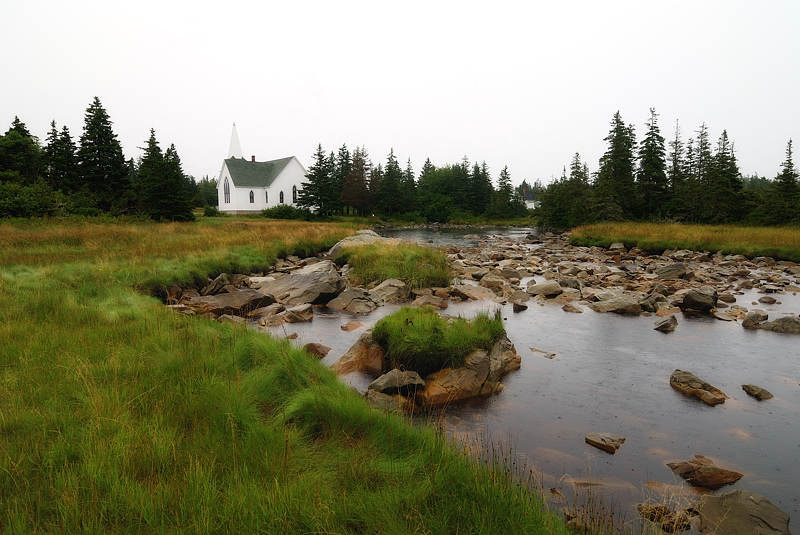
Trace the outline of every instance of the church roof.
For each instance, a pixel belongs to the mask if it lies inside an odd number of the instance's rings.
[[[254,162],[241,158],[232,157],[224,160],[233,182],[236,187],[269,187],[275,179],[286,167],[294,157],[290,157],[274,160],[262,162]]]

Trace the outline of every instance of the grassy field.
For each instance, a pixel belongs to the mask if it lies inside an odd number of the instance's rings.
[[[24,221],[0,223],[0,513],[1,533],[565,533],[562,522],[542,509],[542,499],[514,480],[501,461],[476,462],[432,429],[409,425],[402,417],[374,411],[316,360],[287,343],[241,327],[173,314],[143,290],[231,271],[259,271],[286,253],[304,254],[327,248],[353,230],[334,224],[203,218],[192,224]]]
[[[578,245],[597,245],[606,247],[615,242],[622,242],[629,248],[635,246],[652,253],[660,253],[668,249],[685,249],[713,252],[721,251],[725,254],[741,254],[751,258],[758,256],[770,256],[776,259],[800,262],[800,227],[751,227],[728,225],[695,225],[627,222],[629,223],[602,223],[577,227],[572,232],[571,241]]]
[[[379,243],[345,248],[341,254],[341,261],[347,262],[352,268],[348,276],[355,284],[366,285],[372,282],[395,278],[403,281],[413,288],[447,287],[450,283],[451,275],[446,255],[442,252],[414,244],[389,245]]]

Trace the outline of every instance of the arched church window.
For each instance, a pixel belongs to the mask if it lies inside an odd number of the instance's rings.
[[[284,203],[284,195],[283,191],[280,191],[279,196],[279,203],[282,204]]]
[[[224,197],[224,203],[230,203],[230,187],[229,182],[227,177],[226,176],[224,183],[223,189]]]
[[[250,203],[254,203],[254,192],[252,191],[250,191],[249,195],[249,199]]]
[[[267,203],[268,205],[269,199],[269,195],[268,191],[265,191],[265,203]]]
[[[292,192],[293,200],[293,204],[296,204],[297,202],[297,187],[295,186],[293,186],[293,194]]]

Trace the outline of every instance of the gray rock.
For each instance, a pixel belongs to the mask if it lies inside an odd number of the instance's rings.
[[[774,397],[770,392],[762,388],[755,385],[747,384],[742,386],[743,390],[749,395],[760,401],[771,399]]]
[[[657,312],[659,307],[658,306],[659,303],[666,303],[667,301],[666,297],[659,293],[654,292],[648,295],[643,299],[639,303],[643,311],[650,312]]]
[[[366,314],[378,308],[382,303],[382,299],[376,294],[361,288],[348,288],[338,295],[338,296],[327,303],[327,307],[334,310],[338,310],[361,314]]]
[[[213,295],[201,296],[190,300],[187,305],[196,310],[204,312],[210,312],[217,315],[229,314],[234,315],[244,315],[258,308],[267,306],[275,303],[274,297],[260,291],[249,289],[244,289],[238,291]]]
[[[609,453],[613,455],[625,441],[624,437],[602,432],[591,432],[585,436],[585,442],[591,445]]]
[[[457,297],[465,301],[468,300],[488,300],[493,299],[497,296],[494,292],[487,288],[480,286],[464,284],[459,285],[455,285],[451,287],[451,294],[453,297]]]
[[[705,286],[700,288],[692,288],[686,293],[680,307],[684,311],[688,310],[695,311],[707,314],[717,306],[717,293],[715,289],[709,286]]]
[[[329,251],[327,255],[335,260],[341,255],[343,250],[349,247],[354,247],[379,243],[388,243],[399,244],[400,240],[393,238],[385,238],[370,230],[360,230],[357,235],[348,237],[335,244]]]
[[[557,281],[549,280],[544,282],[529,284],[526,291],[529,295],[534,296],[542,295],[546,297],[554,297],[563,293],[563,289]]]
[[[524,311],[528,309],[528,305],[523,302],[523,301],[516,300],[512,302],[512,308],[513,312],[518,313]]]
[[[564,312],[573,313],[583,313],[583,309],[582,308],[569,303],[567,303],[561,307]]]
[[[404,282],[398,279],[387,279],[372,290],[375,293],[386,303],[398,303],[408,301],[410,296],[410,287]]]
[[[783,317],[770,321],[758,324],[757,329],[767,330],[780,333],[787,333],[800,334],[800,317],[796,316],[783,316]]]
[[[398,369],[394,369],[377,378],[368,386],[368,390],[374,390],[386,394],[403,393],[405,394],[424,388],[425,382],[417,372],[413,371],[402,371]]]
[[[678,324],[677,318],[672,314],[667,317],[661,320],[656,322],[654,329],[661,332],[673,332],[676,328]]]
[[[329,259],[297,269],[291,273],[261,285],[261,291],[273,295],[277,301],[287,304],[295,305],[304,303],[323,304],[328,302],[344,290],[345,282],[336,270],[335,266]]]
[[[303,304],[288,308],[283,312],[277,315],[284,319],[287,323],[298,323],[312,321],[313,319],[313,306],[309,303]]]
[[[449,306],[447,300],[437,296],[433,295],[422,295],[415,299],[412,303],[413,306],[422,307],[427,306],[431,306],[438,309],[445,309]]]
[[[742,324],[743,327],[747,329],[758,329],[760,324],[768,319],[768,314],[761,310],[757,309],[754,309],[748,312]]]
[[[656,268],[655,273],[660,279],[667,280],[674,280],[682,277],[687,273],[686,266],[682,263],[671,263],[660,266]]]
[[[701,532],[706,533],[716,533],[728,535],[790,535],[789,527],[790,517],[764,497],[758,494],[744,490],[737,489],[720,495],[709,495],[703,496],[696,507],[700,516]]]
[[[599,301],[589,304],[589,308],[596,312],[611,312],[619,314],[632,315],[636,315],[641,314],[642,308],[637,299],[631,296],[625,295],[621,296]]]

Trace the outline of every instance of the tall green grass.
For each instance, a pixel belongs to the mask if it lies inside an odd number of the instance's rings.
[[[286,342],[244,328],[175,314],[133,286],[143,280],[164,284],[239,265],[256,267],[295,245],[322,248],[350,231],[337,226],[270,228],[271,222],[247,222],[243,228],[229,219],[224,222],[161,225],[78,222],[3,223],[0,235],[0,418],[0,533],[562,533],[559,521],[544,510],[540,497],[502,478],[495,468],[476,465],[433,429],[413,427],[400,417],[376,412],[315,359]]]
[[[571,242],[577,245],[587,245],[608,246],[615,242],[622,242],[629,248],[635,246],[653,253],[660,253],[668,249],[686,249],[715,252],[721,251],[725,254],[741,254],[751,258],[758,256],[770,256],[776,259],[800,262],[800,227],[753,227],[730,225],[701,225],[623,222],[625,223],[601,223],[577,227],[572,231]]]
[[[389,245],[385,244],[372,244],[345,248],[340,257],[341,261],[348,263],[352,268],[349,276],[354,283],[364,285],[393,278],[404,281],[413,288],[445,287],[450,284],[451,275],[446,256],[442,252],[414,244]]]
[[[462,366],[468,354],[477,349],[489,350],[493,345],[505,332],[499,311],[492,316],[487,312],[480,312],[471,320],[460,317],[448,321],[437,313],[432,307],[405,307],[377,321],[372,333],[373,339],[385,349],[387,357],[397,365],[417,372],[423,377],[431,373],[448,367],[453,368]]]

